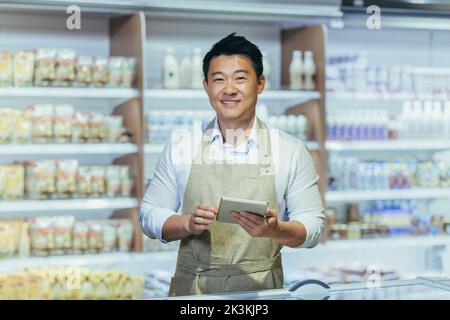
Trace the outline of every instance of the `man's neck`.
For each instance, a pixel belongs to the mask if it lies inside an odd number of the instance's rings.
[[[244,141],[248,139],[253,126],[256,116],[254,115],[250,120],[236,121],[229,121],[218,119],[219,128],[222,134],[224,142],[232,145],[237,146],[241,145]]]

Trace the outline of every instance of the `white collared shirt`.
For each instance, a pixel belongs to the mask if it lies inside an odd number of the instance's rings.
[[[296,220],[302,223],[307,231],[306,240],[298,248],[311,248],[318,244],[324,230],[325,218],[321,197],[317,186],[318,176],[311,156],[305,145],[297,139],[279,130],[271,129],[270,134],[272,153],[272,158],[274,165],[279,219],[284,221]],[[162,229],[165,222],[169,217],[176,214],[181,215],[183,204],[184,194],[189,176],[191,166],[198,148],[201,144],[202,128],[198,126],[192,130],[174,133],[171,140],[166,146],[158,161],[154,174],[142,201],[139,213],[139,219],[142,230],[148,236],[166,242],[162,237]],[[210,144],[208,159],[212,161],[222,160],[232,163],[245,163],[254,164],[259,163],[258,139],[255,120],[247,141],[236,147],[223,142],[223,138],[216,118],[209,142]]]

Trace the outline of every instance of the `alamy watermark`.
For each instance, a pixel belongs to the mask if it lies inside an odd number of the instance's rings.
[[[371,15],[366,19],[366,25],[369,30],[380,29],[381,29],[381,9],[379,6],[375,5],[371,5],[367,7],[366,12],[366,13]]]
[[[81,30],[81,8],[76,5],[72,5],[67,7],[66,12],[69,16],[66,20],[66,28],[69,30]]]

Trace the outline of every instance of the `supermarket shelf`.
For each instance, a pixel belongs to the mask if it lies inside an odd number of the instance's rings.
[[[52,266],[69,266],[73,267],[80,266],[87,266],[98,265],[115,267],[125,264],[142,264],[150,266],[152,262],[170,263],[174,264],[176,260],[177,251],[164,251],[160,252],[147,252],[143,253],[127,252],[119,252],[95,254],[75,255],[52,256],[46,257],[37,257],[15,258],[0,260],[0,272],[8,272],[27,267]]]
[[[384,141],[326,141],[325,146],[326,150],[333,151],[375,151],[382,150],[393,151],[416,150],[437,150],[450,149],[450,141],[446,140],[386,140]]]
[[[136,153],[138,149],[136,145],[128,143],[100,143],[96,144],[27,144],[19,145],[15,144],[7,145],[0,145],[0,155],[28,155],[51,154],[123,154]]]
[[[382,100],[397,101],[418,99],[419,100],[448,100],[449,96],[444,93],[430,93],[424,92],[420,93],[412,92],[403,92],[399,93],[385,92],[327,92],[327,99],[338,100],[367,100],[365,101],[374,100]]]
[[[450,188],[414,188],[412,189],[403,189],[381,190],[367,190],[361,191],[357,190],[341,191],[327,191],[325,196],[326,202],[348,202],[359,201],[382,200],[409,199],[422,199],[445,198],[450,198]]]
[[[148,89],[144,91],[147,98],[175,99],[200,99],[202,98],[207,99],[207,95],[203,90],[187,89],[176,89],[172,90],[168,89]],[[260,99],[265,100],[283,100],[292,101],[290,100],[307,101],[313,99],[320,99],[320,93],[317,91],[302,91],[280,90],[269,90],[264,92],[260,95]]]
[[[313,250],[321,250],[325,251],[329,250],[333,252],[336,251],[340,251],[380,249],[407,248],[410,247],[423,248],[437,246],[450,245],[450,237],[445,235],[439,235],[437,236],[415,236],[393,237],[366,239],[331,240],[320,244]],[[289,254],[294,254],[299,251],[295,249],[285,247],[282,252]]]
[[[146,144],[144,147],[144,153],[147,154],[158,154],[162,152],[165,146],[164,144]],[[314,141],[306,141],[308,142],[304,142],[310,151],[319,150],[319,146],[318,142]]]
[[[130,99],[138,96],[139,94],[137,89],[121,88],[67,88],[45,87],[13,87],[9,88],[0,88],[0,97],[31,97],[54,98],[95,98],[126,99]]]
[[[79,211],[84,210],[121,209],[134,208],[138,206],[138,201],[134,198],[118,198],[114,199],[79,199],[57,200],[26,200],[4,201],[0,201],[0,213],[24,212],[43,211],[49,212],[66,210],[75,211],[73,210]]]

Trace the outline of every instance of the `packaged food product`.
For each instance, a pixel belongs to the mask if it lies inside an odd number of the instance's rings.
[[[64,48],[57,50],[56,58],[57,62],[56,71],[56,80],[58,85],[63,87],[70,86],[71,82],[75,80],[75,68],[76,52],[72,49]]]
[[[15,229],[12,224],[8,221],[0,221],[0,259],[14,256],[16,252],[16,240],[17,236],[15,233]]]
[[[36,105],[31,107],[32,129],[32,136],[34,141],[40,143],[50,142],[52,140],[53,132],[53,105]]]
[[[54,234],[55,250],[52,251],[52,254],[60,254],[69,253],[72,248],[72,231],[74,224],[74,216],[57,216],[53,217],[54,223]]]
[[[89,115],[85,113],[77,112],[75,112],[73,118],[72,140],[72,142],[77,143],[83,143],[88,141],[90,137]]]
[[[94,56],[93,73],[93,80],[94,86],[99,87],[103,87],[107,84],[109,80],[108,65],[108,58],[106,57],[96,56],[95,58]]]
[[[121,193],[123,197],[130,197],[133,191],[133,180],[130,174],[130,170],[128,166],[121,166],[120,169],[120,176],[122,188],[121,186]]]
[[[48,251],[55,248],[54,227],[53,219],[50,217],[30,217],[29,220],[30,235],[31,247],[31,254],[39,256],[44,256],[48,255]]]
[[[122,138],[123,137],[125,132],[125,128],[123,126],[123,117],[119,115],[107,115],[109,116],[105,116],[106,130],[105,137],[107,141],[114,142],[124,142]]]
[[[125,60],[121,57],[110,57],[109,60],[109,79],[108,86],[111,87],[117,87],[121,86],[122,82],[123,70],[123,60]]]
[[[88,236],[89,228],[86,222],[82,221],[75,221],[73,227],[72,240],[73,238],[73,252],[76,254],[80,254],[84,252],[84,251],[88,249]]]
[[[15,117],[13,125],[13,129],[11,137],[11,142],[19,144],[27,143],[31,142],[32,123],[31,118],[31,114],[30,110],[15,110]]]
[[[89,197],[92,193],[92,177],[91,168],[88,166],[79,166],[78,171],[78,178],[77,182],[78,188],[78,196],[82,198],[84,198]]]
[[[103,166],[91,166],[92,188],[92,195],[97,197],[102,195],[105,194],[106,190],[106,168]]]
[[[5,183],[4,178],[5,180],[5,174],[6,170],[5,165],[1,164],[0,165],[0,201],[1,199],[2,201],[5,188]]]
[[[0,87],[8,87],[13,85],[13,63],[12,54],[8,52],[4,51],[3,51],[1,52],[0,53]]]
[[[103,237],[103,244],[102,251],[104,252],[108,252],[115,251],[117,247],[117,233],[116,235],[117,224],[115,220],[104,220],[106,221],[102,221]]]
[[[10,143],[14,125],[14,121],[13,112],[15,110],[9,109],[0,109],[0,144],[3,144]]]
[[[122,83],[122,87],[130,88],[133,86],[135,78],[136,70],[136,59],[131,57],[125,57],[123,63],[123,68]]]
[[[78,160],[55,160],[56,164],[56,189],[59,198],[64,199],[72,197],[77,191],[77,182]]]
[[[36,50],[36,62],[34,78],[34,82],[36,86],[48,86],[52,84],[56,77],[56,58],[57,50],[54,48],[40,48]]]
[[[91,111],[89,120],[90,134],[90,140],[93,142],[100,142],[104,140],[106,136],[106,131],[105,118],[103,114],[98,112],[92,112]]]
[[[3,200],[13,200],[20,199],[24,197],[25,171],[23,166],[18,164],[13,164],[11,165],[3,165],[3,186],[1,189],[3,189],[2,196]]]
[[[131,221],[127,219],[118,219],[117,233],[118,239],[118,251],[125,252],[129,251],[131,250],[133,234],[133,227]]]
[[[120,166],[112,165],[108,166],[107,165],[106,174],[106,192],[107,196],[112,197],[114,197],[122,195],[122,186],[120,174]]]
[[[28,196],[32,199],[48,199],[52,198],[55,193],[56,189],[56,168],[54,160],[43,160],[35,161],[31,160],[25,162],[26,174],[26,191]]]
[[[93,65],[93,57],[87,56],[79,56],[76,62],[76,84],[79,86],[87,87],[88,86],[92,83],[93,77],[92,71]]]
[[[103,245],[103,232],[102,223],[99,221],[93,220],[89,220],[87,221],[86,221],[89,227],[88,236],[88,251],[92,253],[96,253],[102,249]]]
[[[21,51],[14,54],[13,57],[14,82],[14,85],[20,87],[27,87],[32,86],[33,82],[35,59],[34,53],[31,51]]]
[[[74,110],[73,106],[69,105],[56,105],[54,108],[54,126],[53,124],[54,132],[54,137],[56,142],[65,143],[71,141],[72,137],[72,121],[74,114]]]

